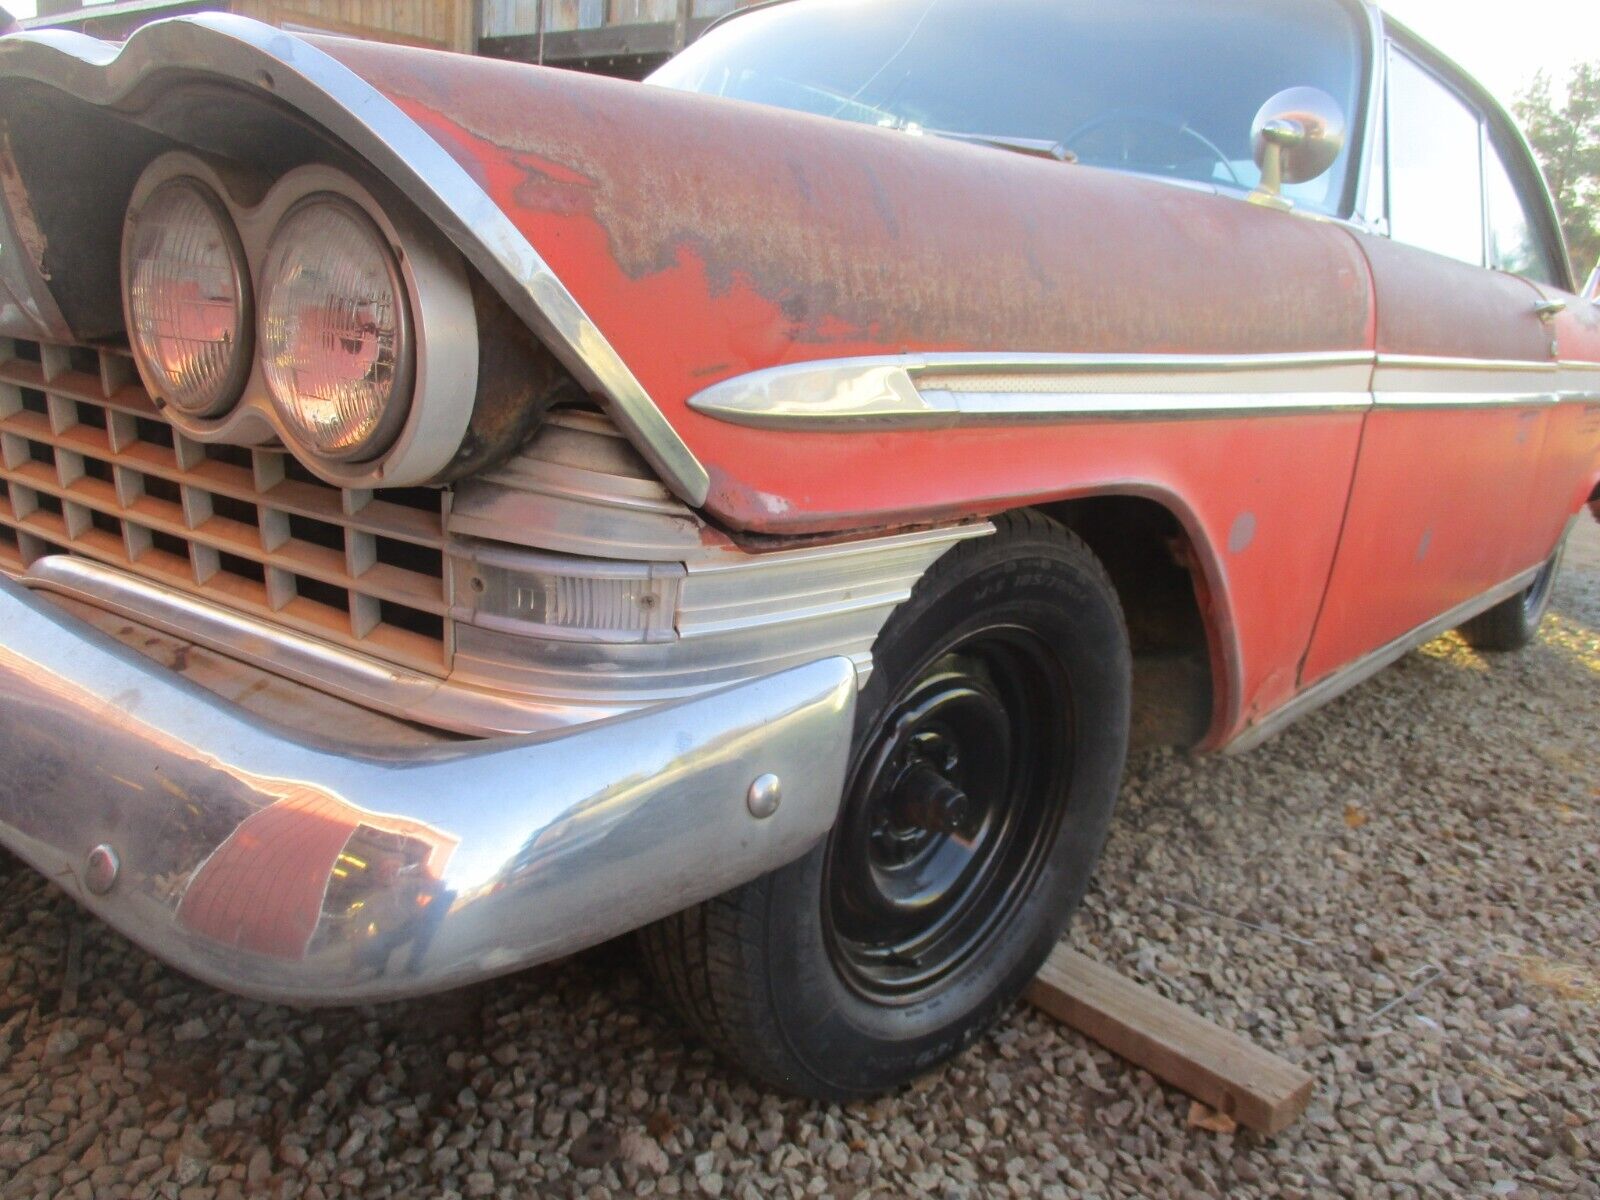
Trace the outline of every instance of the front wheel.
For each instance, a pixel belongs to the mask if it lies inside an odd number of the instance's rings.
[[[872,678],[861,694],[850,771],[838,821],[828,839],[796,863],[640,932],[649,969],[686,1018],[709,1041],[763,1081],[814,1098],[843,1101],[883,1091],[956,1054],[1013,1003],[1057,941],[1083,895],[1106,835],[1126,756],[1131,671],[1127,637],[1115,591],[1098,561],[1076,537],[1036,512],[1001,518],[995,537],[958,545],[933,567],[879,635]]]

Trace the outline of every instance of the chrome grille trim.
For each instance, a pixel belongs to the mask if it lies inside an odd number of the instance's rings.
[[[451,634],[443,566],[445,493],[435,493],[437,508],[420,508],[413,495],[334,488],[310,477],[284,450],[200,445],[172,429],[138,383],[130,358],[118,351],[0,339],[0,569],[19,575],[43,557],[59,554],[96,561],[149,581],[414,670],[442,676],[449,669]]]
[[[459,595],[454,679],[489,689],[541,696],[555,704],[639,705],[678,698],[825,657],[850,657],[864,685],[872,667],[871,648],[884,623],[932,563],[957,542],[990,534],[994,526],[978,522],[811,547],[753,553],[734,544],[670,493],[613,423],[600,413],[571,410],[555,412],[517,457],[493,471],[457,485],[449,521],[451,532],[565,555],[684,565],[674,642],[647,645],[601,645],[516,636],[472,623],[470,595]]]
[[[515,458],[490,472],[457,484],[450,517],[451,533],[579,555],[657,561],[682,561],[705,553],[709,543],[719,541],[694,512],[671,493],[615,425],[599,412],[563,410],[550,414],[537,436]]]
[[[37,560],[20,579],[33,589],[68,596],[356,704],[430,728],[474,736],[538,733],[619,715],[632,707],[583,705],[553,706],[537,698],[454,685],[452,681],[389,663],[141,579],[88,559],[58,553]]]
[[[986,521],[861,539],[839,544],[753,553],[736,545],[675,498],[607,417],[590,411],[558,411],[512,462],[457,487],[434,513],[399,503],[393,495],[336,489],[307,476],[282,451],[199,445],[172,431],[142,391],[125,353],[0,341],[0,568],[36,588],[75,597],[367,707],[438,729],[479,736],[551,732],[733,685],[824,658],[848,656],[864,684],[880,628],[933,561],[958,542],[993,532]],[[630,561],[684,572],[671,640],[638,644],[562,640],[476,625],[471,594],[451,596],[450,563],[469,546],[486,537],[511,561],[524,551],[573,558],[572,567]],[[274,595],[283,574],[353,593],[386,607],[400,602],[441,621],[448,643],[383,623],[364,628],[362,604],[318,605],[296,588]],[[379,543],[398,543],[435,555],[439,577],[406,570],[373,554]],[[338,533],[338,547],[288,537],[307,521]],[[261,580],[243,579],[225,568],[223,556],[259,565]]]
[[[633,705],[659,702],[766,675],[821,658],[843,656],[853,661],[863,687],[872,670],[872,645],[894,609],[904,602],[929,566],[959,541],[990,535],[995,528],[987,521],[860,540],[836,545],[754,554],[727,548],[708,549],[688,560],[680,596],[676,642],[622,645],[586,644],[514,636],[462,622],[457,625],[456,676],[488,687],[575,702]]]

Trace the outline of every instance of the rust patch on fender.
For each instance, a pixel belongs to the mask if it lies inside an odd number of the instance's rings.
[[[45,266],[46,239],[35,219],[26,188],[18,171],[12,148],[9,128],[0,124],[0,188],[15,233],[23,250],[42,279],[48,282],[51,277]]]
[[[751,355],[780,355],[788,342],[871,342],[880,345],[1150,351],[1323,350],[1363,346],[1369,310],[1364,264],[1340,231],[1166,185],[744,103],[522,65],[325,43],[330,50],[404,105],[424,109],[492,150],[520,175],[507,210],[547,259],[558,256],[556,224],[581,218],[602,233],[611,264],[628,282],[699,271],[711,301],[747,287],[771,306],[781,329],[756,338]],[[450,152],[475,157],[486,152],[459,142]],[[574,272],[567,285],[580,294],[586,282]]]

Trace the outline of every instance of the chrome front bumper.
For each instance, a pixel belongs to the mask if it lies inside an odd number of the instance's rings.
[[[302,1004],[350,1004],[430,992],[518,969],[604,940],[717,894],[799,857],[831,828],[839,804],[852,725],[857,676],[848,658],[829,658],[718,693],[553,735],[441,744],[415,750],[378,752],[286,734],[128,649],[0,576],[0,841],[152,954],[211,984],[250,995]],[[781,780],[781,802],[769,816],[752,815],[751,784],[769,773]]]

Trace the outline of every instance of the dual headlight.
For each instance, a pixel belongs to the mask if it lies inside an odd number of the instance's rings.
[[[207,179],[170,166],[159,181],[139,188],[124,227],[122,278],[129,339],[147,386],[179,425],[200,438],[258,442],[268,409],[276,432],[313,464],[348,474],[390,452],[408,426],[417,389],[416,296],[412,295],[394,248],[395,240],[354,197],[331,190],[303,190],[245,211],[230,208]],[[464,280],[436,284],[433,291],[459,292],[432,307],[471,318]],[[431,443],[442,430],[438,419],[422,423]],[[457,409],[469,395],[449,398]],[[476,372],[475,343],[469,368]]]

